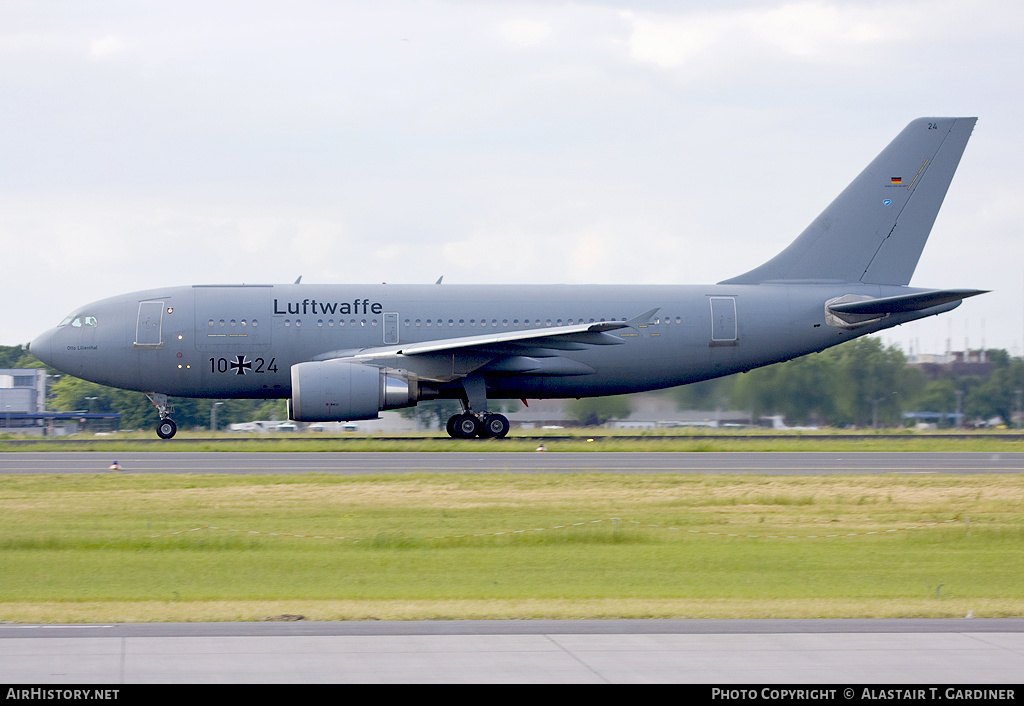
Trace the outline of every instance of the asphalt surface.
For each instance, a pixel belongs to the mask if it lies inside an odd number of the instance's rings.
[[[762,685],[817,685],[836,690],[829,700],[864,701],[862,684],[938,685],[948,701],[950,684],[1019,684],[1024,670],[1024,620],[963,620],[709,621],[520,621],[299,623],[258,623],[64,626],[0,625],[0,682],[25,685],[72,684],[411,683],[650,683],[703,684],[711,688],[739,684],[757,687],[760,697],[771,701],[773,691],[761,692]]]

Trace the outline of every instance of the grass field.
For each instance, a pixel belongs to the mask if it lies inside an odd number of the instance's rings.
[[[1024,481],[1021,476],[910,476],[764,477],[760,476],[420,474],[361,476],[130,475],[0,476],[0,621],[43,622],[256,620],[288,614],[319,620],[356,619],[755,617],[1000,617],[1024,615]]]

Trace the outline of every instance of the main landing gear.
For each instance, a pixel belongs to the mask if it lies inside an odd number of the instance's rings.
[[[500,414],[487,412],[486,380],[482,374],[471,374],[460,380],[464,393],[462,397],[463,413],[452,416],[447,423],[447,433],[454,438],[466,439],[475,437],[486,438],[502,438],[506,436],[510,426],[507,418]],[[471,410],[482,410],[475,413]]]
[[[508,419],[503,415],[495,413],[486,413],[479,415],[468,412],[451,416],[447,423],[447,432],[451,437],[465,439],[476,437],[485,438],[502,438],[506,436],[510,427]]]
[[[156,428],[157,435],[163,439],[170,439],[176,434],[177,428],[176,423],[169,417],[170,407],[166,395],[158,393],[151,395],[146,395],[157,408],[160,418]]]

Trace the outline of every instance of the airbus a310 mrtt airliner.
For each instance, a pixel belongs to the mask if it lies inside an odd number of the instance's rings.
[[[218,398],[289,398],[289,418],[306,422],[376,418],[379,412],[437,398],[461,399],[464,411],[448,420],[448,433],[455,437],[503,437],[510,426],[504,415],[488,412],[488,399],[567,398],[608,395],[664,388],[721,376],[795,358],[870,333],[952,309],[982,290],[907,287],[976,120],[972,118],[923,118],[911,122],[787,249],[755,269],[714,285],[685,286],[575,285],[202,285],[155,289],[102,300],[82,307],[31,343],[31,351],[47,364],[84,380],[148,393],[159,411],[158,435],[167,439],[176,433],[166,396]]]

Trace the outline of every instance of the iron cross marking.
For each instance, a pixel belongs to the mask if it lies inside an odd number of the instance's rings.
[[[244,375],[246,369],[252,369],[252,363],[246,360],[245,355],[237,355],[235,361],[230,362],[231,369],[236,370],[236,375]]]

